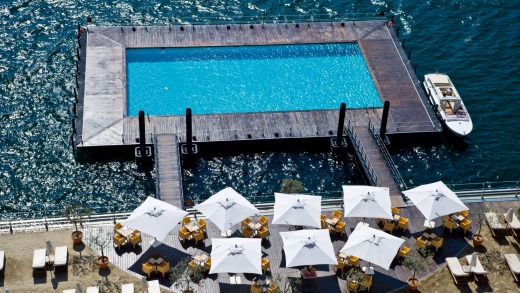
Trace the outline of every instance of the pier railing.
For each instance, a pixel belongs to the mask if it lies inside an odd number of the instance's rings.
[[[357,135],[354,130],[349,118],[347,125],[347,131],[351,141],[354,146],[354,149],[359,159],[361,164],[367,175],[369,181],[372,186],[382,186],[369,159],[366,154],[362,145]]]
[[[402,177],[388,151],[385,144],[381,138],[378,131],[375,126],[369,118],[368,126],[378,146],[379,151],[382,157],[389,169],[397,185],[401,191],[407,189],[406,183]]]
[[[179,15],[166,15],[160,20],[156,20],[133,18],[111,18],[95,19],[93,23],[88,23],[100,26],[112,26],[116,25],[125,26],[153,26],[186,25],[222,25],[245,24],[291,23],[324,22],[359,21],[369,21],[380,20],[385,22],[387,19],[379,14],[365,13],[349,13],[327,14],[316,14],[297,15],[263,15],[251,16],[237,15],[209,17],[195,17]]]

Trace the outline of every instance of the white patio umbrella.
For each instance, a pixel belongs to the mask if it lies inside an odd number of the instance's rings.
[[[473,252],[471,256],[471,261],[469,263],[469,267],[470,265],[471,269],[475,268],[477,266],[477,262],[478,256],[477,252]]]
[[[441,180],[437,182],[423,185],[403,192],[414,204],[429,221],[441,216],[464,210],[469,210],[467,206],[463,204],[456,194],[447,187]]]
[[[211,238],[212,245],[210,274],[215,273],[247,273],[262,274],[261,263],[262,256],[261,247],[261,239],[232,238],[226,239]]]
[[[318,228],[321,228],[320,218],[321,210],[321,196],[317,196],[298,194],[293,194],[275,193],[274,214],[272,224],[282,224],[306,226]]]
[[[380,230],[374,229],[365,225],[362,225],[353,231],[343,248],[339,251],[348,255],[352,255],[388,270],[392,261],[397,253],[404,240],[386,233]]]
[[[505,215],[505,220],[510,224],[513,220],[514,215],[514,211],[511,207]]]
[[[308,265],[331,264],[337,265],[337,262],[330,236],[329,231],[325,229],[319,229],[315,230],[303,230],[287,232],[279,232],[282,238],[283,244],[283,249],[285,253],[286,261],[286,267],[290,267]]]
[[[259,213],[259,210],[240,194],[230,187],[227,187],[212,196],[202,203],[193,207],[203,214],[217,226],[221,231],[225,231],[234,225],[241,222],[243,220],[248,217]]]
[[[54,248],[50,240],[46,240],[46,254],[49,260],[54,260]]]
[[[148,293],[148,283],[145,276],[142,276],[141,281],[141,288],[143,293]]]
[[[343,198],[345,210],[344,213],[344,217],[361,217],[376,218],[393,219],[391,207],[391,203],[389,193],[389,188],[387,187],[359,186],[345,185],[343,187]]]
[[[159,241],[162,241],[168,234],[188,213],[185,211],[165,202],[149,196],[139,207],[135,209],[132,213],[126,220],[122,221],[122,224],[141,231],[154,237]]]

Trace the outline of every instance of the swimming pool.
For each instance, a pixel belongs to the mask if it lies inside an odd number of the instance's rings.
[[[309,44],[254,46],[126,49],[127,83],[127,99],[128,115],[137,116],[139,110],[143,110],[149,115],[173,115],[184,114],[187,107],[192,108],[193,114],[204,114],[306,110],[337,109],[342,102],[346,103],[348,108],[381,107],[382,103],[359,47],[356,43],[336,43],[332,44]]]

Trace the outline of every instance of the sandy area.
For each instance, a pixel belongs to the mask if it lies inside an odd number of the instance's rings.
[[[127,283],[134,283],[135,292],[141,292],[141,280],[110,264],[108,269],[101,271],[94,262],[97,256],[88,246],[82,245],[73,246],[70,236],[72,231],[66,230],[61,231],[25,233],[10,235],[0,235],[0,250],[4,250],[6,255],[5,276],[0,276],[0,292],[4,292],[7,287],[14,293],[37,292],[61,292],[66,289],[75,289],[76,282],[80,282],[83,292],[90,286],[100,286],[100,292],[121,292],[121,285]],[[54,247],[67,245],[69,254],[68,263],[68,271],[55,274],[53,270],[48,270],[46,277],[33,277],[32,268],[33,250],[46,247],[46,240],[50,240]],[[170,292],[165,289],[160,292]]]
[[[476,251],[484,269],[488,271],[489,284],[478,284],[474,282],[470,282],[466,285],[455,285],[452,277],[445,264],[436,271],[423,279],[418,292],[514,292],[520,292],[520,286],[515,283],[511,273],[503,257],[503,254],[512,253],[519,255],[520,251],[520,240],[513,237],[498,238],[494,239],[491,235],[489,229],[486,224],[483,224],[483,233],[485,240],[481,247],[474,248],[470,240],[468,245],[458,256],[460,263],[467,263],[464,256],[472,253]],[[409,292],[407,288],[397,292]]]

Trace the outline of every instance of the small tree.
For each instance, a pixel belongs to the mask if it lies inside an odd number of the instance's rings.
[[[83,222],[84,218],[90,215],[91,215],[91,210],[86,206],[82,205],[78,203],[76,203],[69,205],[65,206],[63,213],[66,218],[75,226],[75,230],[78,231],[78,223],[82,228],[83,226]]]
[[[413,286],[417,286],[421,283],[416,277],[416,273],[424,271],[427,268],[429,260],[432,259],[433,256],[430,250],[426,248],[419,248],[415,249],[411,249],[409,255],[404,259],[402,264],[412,272],[412,277],[409,281]]]
[[[92,236],[92,240],[95,245],[99,248],[101,252],[101,256],[98,260],[98,265],[100,265],[100,268],[104,269],[108,263],[108,259],[109,258],[104,255],[104,249],[109,245],[111,241],[110,239],[106,239],[102,233],[101,229],[100,228],[96,235]]]
[[[280,293],[300,293],[299,289],[301,285],[301,279],[299,278],[291,278],[288,276],[284,274],[279,274],[281,275],[273,276],[272,281],[273,282],[277,285],[278,285],[278,289]]]
[[[299,180],[293,179],[284,179],[281,185],[281,192],[284,193],[290,194],[293,193],[300,193],[304,191],[304,189],[303,185]]]
[[[204,267],[200,266],[189,268],[190,258],[185,258],[180,260],[177,264],[170,269],[170,281],[178,288],[180,285],[182,292],[193,292],[193,288],[191,286],[192,283],[198,285],[204,280],[205,276],[205,271]]]
[[[349,287],[351,286],[347,286],[349,290],[349,292],[356,292],[365,290],[368,287],[365,285],[364,278],[364,273],[360,270],[355,268],[351,268],[346,275],[347,283],[351,283],[355,285],[356,286]]]

